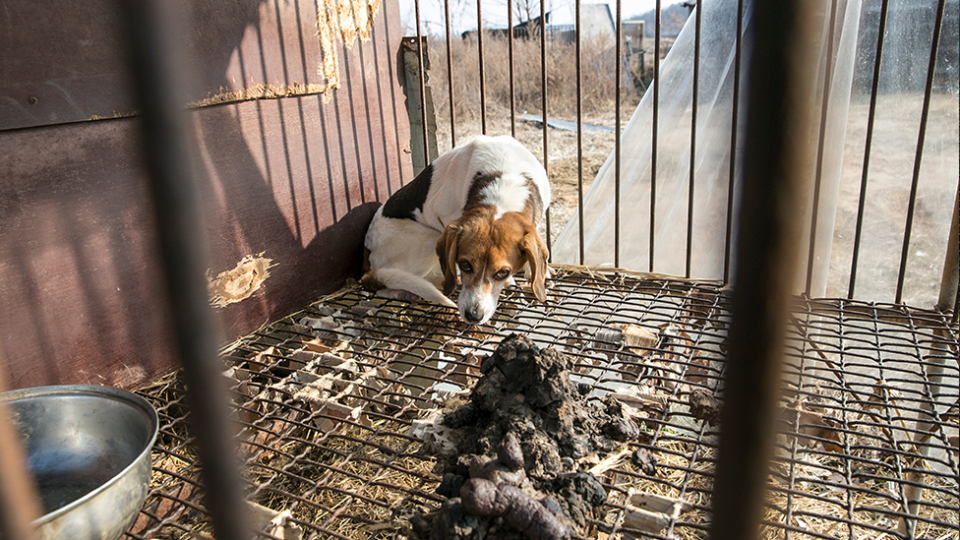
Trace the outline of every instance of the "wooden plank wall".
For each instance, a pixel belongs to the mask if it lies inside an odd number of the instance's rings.
[[[116,1],[76,0],[56,3],[10,0],[0,14],[0,180],[0,364],[10,388],[80,382],[136,388],[176,368],[169,350],[171,324],[158,269],[156,236],[145,182],[135,97],[129,91]],[[225,343],[297,310],[359,273],[363,233],[379,202],[412,178],[400,45],[402,35],[397,3],[384,1],[369,41],[340,49],[340,89],[330,92],[328,103],[317,93],[195,107],[189,113],[206,227],[196,233],[207,242],[211,276],[233,268],[244,256],[261,254],[275,265],[261,288],[245,300],[215,310]],[[184,0],[187,92],[192,103],[238,90],[326,82],[316,73],[323,55],[318,42],[316,4],[309,0]]]

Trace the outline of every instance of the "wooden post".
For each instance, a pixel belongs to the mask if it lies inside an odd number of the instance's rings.
[[[406,82],[407,109],[410,125],[410,146],[414,176],[420,173],[430,161],[438,156],[436,115],[432,98],[432,93],[429,83],[429,60],[426,37],[421,38],[421,42],[423,54],[423,85],[420,84],[420,72],[417,49],[417,37],[404,37],[402,41],[403,47],[403,59]],[[424,150],[424,140],[428,141],[429,149],[429,159]],[[423,118],[426,118],[426,139],[424,135]],[[424,88],[424,99],[421,99],[420,87]],[[425,116],[423,109],[425,103]]]

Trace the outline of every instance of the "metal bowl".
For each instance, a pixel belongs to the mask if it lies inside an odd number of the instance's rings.
[[[41,539],[112,540],[120,537],[134,522],[146,497],[151,475],[151,449],[158,433],[158,414],[147,401],[132,393],[109,387],[78,385],[65,385],[23,389],[0,394],[0,401],[6,402],[15,424],[19,427],[30,470],[37,482],[44,515],[35,522]]]

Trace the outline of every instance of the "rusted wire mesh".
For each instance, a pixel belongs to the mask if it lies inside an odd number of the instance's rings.
[[[619,452],[583,466],[596,468],[609,493],[607,503],[595,510],[588,534],[591,538],[706,538],[719,425],[711,425],[711,398],[721,398],[730,294],[718,284],[601,273],[559,271],[551,284],[549,305],[541,305],[523,287],[505,290],[496,316],[487,327],[467,327],[452,310],[377,298],[357,289],[346,289],[235,343],[225,352],[225,378],[235,405],[239,448],[252,522],[269,538],[405,538],[410,529],[409,516],[437,508],[445,500],[434,492],[441,479],[422,439],[445,398],[470,388],[479,377],[478,364],[509,333],[525,334],[543,347],[556,348],[575,358],[574,380],[589,386],[591,399],[611,394],[635,410],[643,433]],[[799,300],[788,345],[787,384],[781,412],[782,427],[764,522],[764,538],[958,538],[957,391],[957,329],[940,313],[838,300]],[[203,538],[209,530],[183,402],[183,383],[173,375],[139,392],[157,407],[161,419],[151,493],[130,538]],[[637,495],[654,494],[681,502],[656,515],[654,527],[635,506]]]

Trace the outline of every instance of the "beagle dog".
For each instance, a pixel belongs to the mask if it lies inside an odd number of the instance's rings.
[[[419,297],[445,306],[458,308],[462,320],[470,324],[485,324],[495,312],[501,290],[513,281],[513,275],[524,268],[537,300],[546,302],[547,248],[536,229],[550,203],[550,186],[545,170],[533,155],[517,140],[508,136],[494,137],[480,136],[438,157],[412,181],[397,191],[376,212],[365,238],[365,274],[360,282],[364,288],[382,296],[416,301]],[[457,305],[448,298],[458,283],[458,273],[462,286]]]

